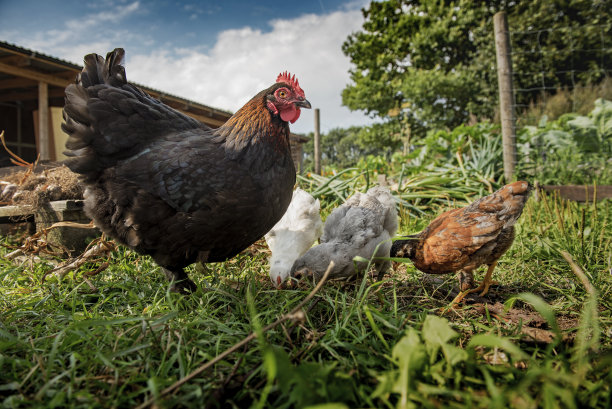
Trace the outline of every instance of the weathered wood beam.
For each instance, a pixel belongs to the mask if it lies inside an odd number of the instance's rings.
[[[1,72],[17,76],[47,83],[48,84],[62,87],[66,87],[71,81],[64,78],[46,74],[35,71],[31,69],[27,68],[18,67],[7,64],[0,62],[0,72]]]
[[[226,121],[222,120],[214,119],[207,116],[199,115],[192,112],[184,112],[184,114],[196,119],[206,124],[217,127],[223,125]]]
[[[199,119],[205,118],[204,122],[211,122],[222,124],[230,118],[231,114],[208,107],[201,106],[200,104],[189,101],[186,101],[182,98],[164,94],[157,91],[148,89],[144,87],[142,89],[151,96],[174,108]]]
[[[320,175],[322,170],[321,165],[321,149],[320,126],[320,112],[319,108],[315,108],[314,111],[314,173]]]
[[[39,90],[35,89],[31,91],[15,92],[3,92],[0,96],[0,102],[5,102],[28,101],[36,101],[38,98],[38,91]],[[48,98],[59,98],[64,96],[64,89],[53,88],[48,91]]]
[[[26,58],[22,56],[18,55],[10,55],[6,56],[0,57],[0,62],[7,64],[9,64],[19,66],[24,66],[28,64],[29,60]]]
[[[33,87],[37,86],[37,81],[27,78],[12,78],[8,79],[0,80],[0,90],[16,88]]]
[[[503,161],[505,181],[509,184],[513,179],[517,160],[516,145],[516,124],[514,94],[512,80],[512,68],[510,38],[506,13],[504,12],[498,12],[494,17],[494,27],[498,81],[500,112],[500,119],[502,130]]]
[[[597,186],[595,190],[593,185],[543,185],[540,189],[550,192],[557,191],[562,198],[579,202],[592,202],[594,199],[599,201],[600,200],[608,198],[612,198],[612,186],[606,185]]]

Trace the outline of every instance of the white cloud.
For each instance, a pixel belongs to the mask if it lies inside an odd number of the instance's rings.
[[[341,105],[341,91],[349,82],[349,59],[342,54],[341,46],[349,34],[361,28],[363,17],[358,7],[363,5],[363,0],[355,0],[348,3],[339,11],[321,15],[309,14],[291,19],[278,19],[269,21],[269,30],[260,30],[248,26],[220,32],[213,43],[206,37],[199,44],[213,44],[209,47],[176,48],[173,44],[180,43],[181,39],[168,37],[166,44],[153,43],[150,38],[130,28],[129,20],[147,12],[144,2],[129,0],[121,3],[111,1],[105,8],[78,18],[73,18],[50,29],[39,32],[22,33],[0,29],[0,37],[21,46],[80,64],[84,55],[94,52],[104,55],[119,44],[126,48],[126,70],[129,80],[208,105],[231,111],[237,110],[256,93],[272,84],[279,72],[287,70],[296,75],[310,102],[321,111],[321,127],[324,132],[331,128],[372,123],[371,119],[359,112],[351,112]],[[305,133],[313,131],[313,110],[302,110],[302,117],[291,127],[292,131]],[[182,10],[188,15],[212,12],[213,9],[202,10],[196,5],[185,5]],[[192,32],[182,35],[193,43]],[[152,47],[156,47],[154,51],[143,51]]]
[[[33,33],[29,36],[14,32],[0,32],[0,38],[5,38],[21,46],[49,53],[71,62],[82,64],[83,56],[94,51],[103,52],[110,51],[112,44],[122,43],[135,36],[126,29],[113,27],[110,31],[106,28],[111,23],[118,23],[134,14],[140,7],[139,0],[125,5],[117,5],[109,4],[107,10],[68,20],[61,27]],[[96,35],[98,33],[103,35]]]
[[[321,110],[321,124],[323,131],[336,127],[345,127],[370,123],[371,119],[360,113],[352,113],[346,108],[341,106],[341,91],[349,81],[349,59],[342,54],[341,45],[348,35],[362,26],[362,16],[358,10],[347,10],[324,15],[309,14],[290,20],[274,20],[270,22],[271,30],[266,32],[248,27],[220,32],[214,46],[205,53],[188,49],[162,50],[147,54],[136,54],[126,49],[126,71],[130,80],[218,108],[235,111],[259,91],[272,84],[279,72],[287,70],[296,75],[310,102]],[[313,130],[313,110],[303,110],[301,119],[291,127],[294,132],[309,132]]]
[[[83,31],[95,26],[111,21],[118,21],[128,16],[139,9],[139,1],[123,6],[117,6],[110,10],[88,15],[77,19],[66,21],[66,28],[73,33]]]

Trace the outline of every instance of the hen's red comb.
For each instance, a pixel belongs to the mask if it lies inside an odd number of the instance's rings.
[[[299,85],[298,81],[295,77],[295,75],[292,76],[291,74],[286,71],[283,73],[279,74],[276,81],[277,83],[281,82],[289,84],[294,90],[297,94],[303,97],[304,97],[304,92]]]

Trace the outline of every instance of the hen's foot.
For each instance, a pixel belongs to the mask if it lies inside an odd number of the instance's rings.
[[[483,296],[487,294],[489,289],[490,285],[499,283],[491,279],[493,271],[498,263],[495,262],[489,266],[486,274],[483,280],[479,285],[479,286],[473,289],[468,290],[468,293],[471,293],[481,291],[480,296]]]
[[[184,271],[177,272],[162,268],[163,271],[168,280],[171,282],[170,291],[173,292],[183,294],[191,294],[197,290],[197,286],[187,275]]]
[[[386,261],[377,266],[376,271],[376,281],[382,281],[384,277],[384,276],[390,268],[391,267],[391,263],[390,261]]]
[[[197,285],[190,279],[189,278],[177,282],[173,282],[170,288],[171,292],[179,293],[185,295],[193,293],[197,290]]]
[[[450,303],[449,307],[454,307],[464,299],[469,294],[479,292],[481,297],[487,294],[490,286],[493,284],[499,284],[491,279],[494,270],[498,262],[493,262],[489,267],[482,282],[475,288],[469,288],[473,286],[473,276],[471,272],[460,272],[459,278],[460,284],[460,292]]]

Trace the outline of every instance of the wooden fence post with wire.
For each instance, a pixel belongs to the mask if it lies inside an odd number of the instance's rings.
[[[320,112],[319,108],[315,108],[314,113],[314,173],[320,175],[322,170],[321,167],[321,150],[320,143],[321,145],[320,136]]]
[[[516,154],[516,146],[514,100],[514,96],[512,82],[512,70],[510,40],[506,12],[499,12],[494,15],[494,26],[496,54],[499,94],[500,117],[502,132],[503,157],[504,173],[506,183],[511,182],[515,171],[515,166],[517,161]]]

